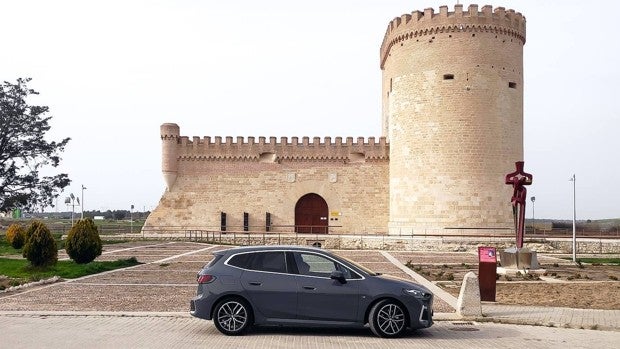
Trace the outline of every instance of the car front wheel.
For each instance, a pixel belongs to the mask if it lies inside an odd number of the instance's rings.
[[[225,299],[217,304],[214,310],[214,315],[213,320],[216,327],[220,332],[226,335],[239,335],[246,331],[251,325],[252,318],[251,311],[247,303],[239,299]]]
[[[373,306],[369,314],[369,323],[371,331],[376,335],[380,337],[397,337],[403,334],[406,329],[406,313],[402,306],[395,302],[390,300],[382,300]]]

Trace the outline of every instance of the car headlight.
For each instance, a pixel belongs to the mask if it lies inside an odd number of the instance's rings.
[[[405,293],[420,299],[428,299],[430,296],[430,294],[416,289],[404,289],[404,291]]]

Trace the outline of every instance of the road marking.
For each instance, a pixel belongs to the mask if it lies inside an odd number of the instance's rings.
[[[209,247],[198,250],[192,251],[177,255],[169,257],[156,261],[148,263],[146,264],[152,264],[161,263],[174,259],[184,256],[206,251],[210,250],[218,246],[219,245],[214,245]]]
[[[102,255],[113,253],[122,252],[132,250],[139,249],[156,246],[162,246],[172,244],[176,242],[167,242],[165,243],[155,244],[149,245],[132,247],[114,250],[103,252]]]

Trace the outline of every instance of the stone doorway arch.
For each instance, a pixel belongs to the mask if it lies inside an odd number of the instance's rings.
[[[297,202],[295,208],[295,232],[300,233],[305,233],[328,234],[328,206],[326,201],[319,195],[315,193],[310,193],[302,196]]]

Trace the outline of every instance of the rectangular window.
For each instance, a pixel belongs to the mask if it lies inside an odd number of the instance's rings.
[[[508,84],[509,88],[511,88],[516,89],[517,85],[517,83],[515,82],[509,82]]]

